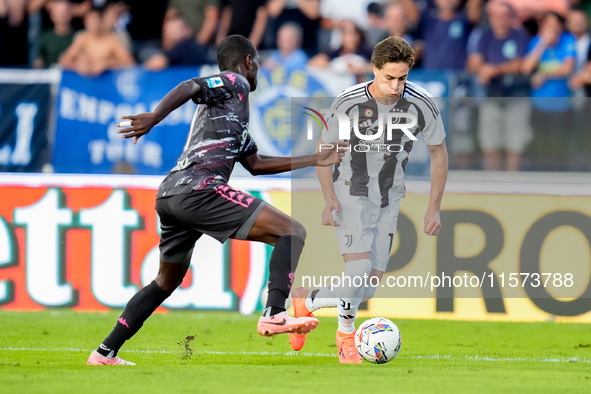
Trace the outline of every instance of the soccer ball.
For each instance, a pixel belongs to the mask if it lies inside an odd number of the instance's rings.
[[[355,336],[355,344],[358,352],[363,359],[372,363],[380,364],[389,362],[396,357],[401,347],[401,335],[399,330],[395,324],[389,320],[381,317],[376,317],[367,320],[362,323],[357,330]]]

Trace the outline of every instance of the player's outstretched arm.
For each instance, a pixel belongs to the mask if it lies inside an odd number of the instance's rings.
[[[424,232],[428,235],[438,235],[441,225],[439,211],[447,177],[448,167],[448,157],[445,139],[441,144],[428,146],[431,154],[431,163],[430,167],[431,181],[431,186],[429,203],[424,220]]]
[[[261,155],[257,153],[251,154],[241,161],[244,167],[253,175],[260,175],[281,173],[312,166],[329,166],[341,162],[344,153],[342,149],[338,151],[338,147],[342,148],[348,145],[347,143],[338,143],[331,149],[327,149],[310,155],[293,157],[281,157]]]
[[[121,134],[123,138],[134,138],[134,143],[136,143],[140,137],[146,134],[169,114],[192,98],[200,93],[201,89],[199,84],[192,80],[182,82],[165,96],[153,112],[143,113],[137,115],[123,116],[120,118],[126,120],[131,120],[130,127],[116,131]],[[122,121],[120,125],[124,124]]]

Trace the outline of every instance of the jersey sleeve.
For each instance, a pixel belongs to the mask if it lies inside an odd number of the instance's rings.
[[[433,106],[435,110],[434,112],[431,108],[426,108],[423,112],[425,115],[425,125],[421,132],[424,140],[427,145],[437,145],[441,144],[444,140],[446,136],[442,119],[441,114],[437,107],[436,103],[431,99],[429,99],[429,107]]]
[[[210,105],[221,104],[236,97],[240,97],[241,100],[248,96],[249,88],[245,78],[232,73],[225,74],[220,74],[202,78],[200,77],[194,78],[193,81],[200,85],[201,88],[199,93],[191,99],[197,104],[206,104]]]
[[[481,55],[485,57],[486,49],[488,46],[488,36],[487,31],[482,31],[482,32],[479,37],[475,38],[477,41],[474,52],[472,53]],[[476,30],[471,34],[478,34]],[[485,63],[487,59],[485,58]]]
[[[247,132],[245,141],[243,147],[239,155],[239,161],[241,162],[247,157],[258,152],[258,148],[253,138]]]

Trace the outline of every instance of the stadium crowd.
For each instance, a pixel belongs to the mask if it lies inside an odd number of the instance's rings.
[[[315,67],[354,73],[360,81],[371,79],[370,59],[373,46],[387,36],[394,35],[405,37],[415,49],[417,61],[415,68],[436,72],[447,71],[475,82],[469,97],[478,97],[472,142],[452,144],[449,149],[461,159],[452,164],[459,168],[480,167],[467,159],[475,152],[482,153],[482,168],[516,170],[522,168],[588,170],[587,152],[591,151],[591,139],[585,127],[591,107],[586,99],[591,93],[591,57],[588,21],[591,16],[591,0],[152,0],[148,2],[137,0],[0,0],[0,68],[43,68],[56,66],[86,75],[100,75],[103,71],[137,65],[156,71],[172,66],[185,66],[215,63],[215,46],[227,35],[240,34],[249,38],[260,51],[264,68],[282,67],[296,69]],[[540,157],[530,166],[523,162],[522,154],[528,152]]]

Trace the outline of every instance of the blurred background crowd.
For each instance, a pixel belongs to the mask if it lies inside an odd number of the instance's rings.
[[[450,136],[458,135],[450,145],[453,168],[499,170],[559,170],[586,171],[591,169],[591,133],[589,129],[591,106],[586,98],[591,94],[591,56],[588,23],[591,13],[591,0],[149,0],[0,0],[0,68],[44,68],[57,67],[90,77],[134,65],[157,71],[176,66],[194,66],[216,63],[215,46],[227,35],[240,34],[249,38],[259,49],[262,68],[307,69],[314,68],[353,73],[359,82],[373,78],[370,60],[373,46],[387,36],[395,35],[405,37],[415,49],[417,70],[451,73],[470,87],[460,94],[467,102],[465,114],[470,120],[462,132],[450,129]]]

